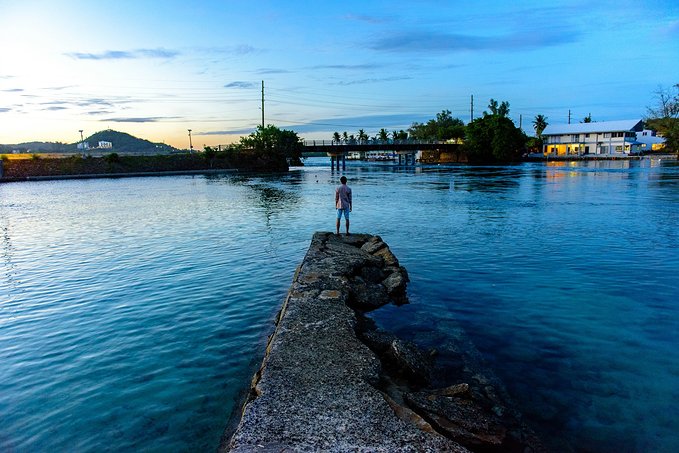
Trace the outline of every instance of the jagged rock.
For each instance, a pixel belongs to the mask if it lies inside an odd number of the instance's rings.
[[[399,374],[419,385],[427,384],[431,378],[432,365],[431,358],[426,356],[416,345],[399,339],[394,339],[385,353],[384,357],[392,367],[394,367]]]
[[[376,329],[374,330],[368,330],[361,333],[361,339],[374,351],[383,356],[388,351],[391,346],[392,342],[398,338],[394,334],[380,329]]]
[[[379,236],[374,236],[360,248],[367,253],[373,254],[379,250],[386,247],[386,245]]]
[[[371,256],[383,258],[385,266],[394,266],[398,267],[399,265],[398,260],[388,247],[386,247],[378,250]]]
[[[399,271],[397,271],[392,273],[385,279],[382,282],[389,296],[397,300],[401,300],[405,297],[406,289],[406,277]]]
[[[350,284],[350,297],[349,302],[351,306],[363,310],[373,310],[389,303],[389,297],[386,289],[382,284],[366,282],[361,277],[355,277]]]
[[[372,283],[381,283],[384,278],[384,271],[378,267],[366,266],[361,269],[360,276],[366,281]]]
[[[455,385],[441,389],[436,389],[431,392],[438,395],[451,397],[455,396],[456,397],[468,399],[472,399],[472,394],[468,383],[461,383],[456,385]]]
[[[463,445],[471,449],[482,449],[486,451],[508,451],[510,442],[507,436],[507,429],[495,414],[487,410],[468,398],[442,395],[426,391],[411,393],[407,393],[404,397],[410,406],[427,420],[438,430]]]

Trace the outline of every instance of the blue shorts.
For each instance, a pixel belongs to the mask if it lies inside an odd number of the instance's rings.
[[[347,220],[349,220],[350,214],[350,210],[349,208],[345,208],[343,209],[337,209],[337,219],[340,220],[343,214],[345,218]]]

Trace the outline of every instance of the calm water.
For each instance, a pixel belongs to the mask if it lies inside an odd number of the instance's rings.
[[[230,413],[262,357],[265,338],[314,231],[333,229],[333,190],[337,176],[319,161],[283,176],[166,177],[0,184],[0,451],[210,451],[215,450]],[[532,164],[486,168],[460,167],[401,170],[382,166],[350,166],[347,171],[354,194],[353,231],[381,234],[411,273],[411,305],[375,312],[377,322],[423,344],[443,341],[461,326],[506,385],[532,423],[560,451],[679,451],[679,253],[679,166],[674,162],[639,162],[601,162],[555,165]]]

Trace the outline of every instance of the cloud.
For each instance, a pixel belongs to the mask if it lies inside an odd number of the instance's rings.
[[[65,55],[78,60],[107,60],[130,59],[153,59],[157,58],[168,59],[173,58],[181,53],[177,51],[159,48],[157,49],[138,49],[129,51],[121,50],[109,50],[99,53],[86,53],[76,52],[66,53]]]
[[[374,50],[390,52],[436,52],[479,51],[487,50],[492,51],[505,51],[533,49],[558,45],[577,41],[581,35],[576,31],[562,32],[557,28],[553,30],[530,29],[498,36],[479,36],[462,34],[444,33],[433,31],[405,31],[393,33],[375,40],[369,47]]]
[[[308,69],[315,70],[329,69],[334,70],[373,70],[379,68],[383,68],[386,66],[383,64],[376,64],[369,63],[365,64],[356,64],[352,65],[348,64],[340,64],[322,65],[318,65],[310,67]]]
[[[88,115],[96,115],[109,114],[113,113],[112,111],[108,110],[95,110],[91,111],[85,113]]]
[[[378,115],[369,115],[349,117],[331,118],[321,118],[306,122],[294,123],[276,118],[271,119],[277,123],[282,123],[281,127],[285,129],[293,130],[298,133],[337,131],[342,131],[346,130],[352,133],[362,128],[370,130],[372,129],[376,130],[380,128],[395,129],[407,128],[414,122],[425,122],[431,118],[431,115],[421,114],[380,114]],[[227,129],[214,131],[194,132],[193,136],[243,135],[252,133],[257,127],[253,125],[252,127]]]
[[[254,126],[249,128],[244,128],[224,130],[217,131],[195,132],[192,134],[195,136],[205,136],[234,135],[238,135],[249,134],[255,131],[256,127]]]
[[[240,81],[235,81],[224,85],[225,88],[233,88],[244,89],[253,88],[257,85],[256,84],[252,82]]]
[[[0,107],[0,113],[10,112],[12,110],[9,108],[4,108]]]
[[[373,24],[380,24],[390,21],[385,17],[380,17],[364,15],[350,14],[344,15],[344,19],[352,21],[365,22]]]
[[[6,89],[0,90],[0,91],[5,92],[23,92],[24,90],[25,89],[18,88],[14,88],[12,89]]]
[[[375,78],[368,78],[349,81],[343,81],[337,82],[334,84],[341,86],[346,86],[364,84],[377,83],[412,79],[412,77],[406,76],[391,76],[393,77]]]
[[[113,107],[114,105],[113,103],[107,100],[102,99],[98,98],[92,98],[76,102],[75,105],[80,106],[89,106],[94,105],[98,106]]]
[[[113,122],[124,123],[145,123],[158,122],[167,119],[175,119],[179,117],[122,117],[120,118],[110,118],[102,119],[101,121]]]
[[[64,86],[48,87],[42,88],[45,90],[52,90],[59,91],[64,90],[70,88],[74,88],[78,86],[76,85],[66,85]]]
[[[679,20],[675,20],[670,22],[662,29],[664,35],[671,37],[679,37]]]
[[[271,68],[262,68],[258,70],[257,69],[256,73],[261,74],[280,74],[291,73],[291,71],[283,69]]]
[[[50,107],[45,108],[42,110],[49,111],[56,111],[63,110],[67,109],[67,107],[61,106],[52,106]]]
[[[351,130],[355,131],[362,128],[366,129],[393,128],[407,128],[414,122],[425,122],[431,118],[431,115],[403,114],[380,114],[376,115],[368,115],[351,117],[331,118],[323,118],[284,127],[299,133],[328,131],[335,130],[341,131],[345,130],[349,131]]]

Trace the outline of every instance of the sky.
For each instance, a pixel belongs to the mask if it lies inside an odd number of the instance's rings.
[[[465,122],[470,121],[472,95],[474,118],[482,114],[491,98],[509,102],[511,118],[531,134],[534,115],[543,114],[552,125],[575,122],[590,114],[595,121],[643,118],[658,89],[679,83],[679,0],[528,1],[356,0],[330,1],[273,0],[153,1],[0,0],[0,143],[11,144],[37,140],[73,143],[100,130],[112,129],[182,148],[189,148],[189,128],[194,148],[231,143],[255,130],[262,120],[261,102],[263,81],[265,123],[296,131],[304,139],[331,139],[334,131],[356,134],[361,127],[372,137],[380,129],[406,129],[414,122],[424,122],[445,109]]]

